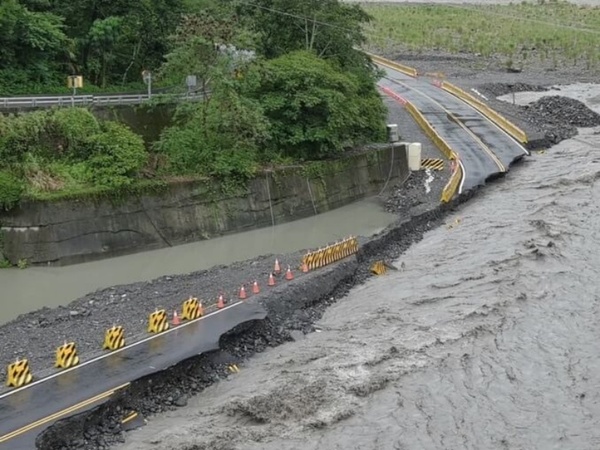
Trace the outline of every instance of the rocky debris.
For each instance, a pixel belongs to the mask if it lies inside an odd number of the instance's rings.
[[[555,125],[568,124],[577,127],[594,127],[600,125],[600,115],[589,108],[582,102],[572,98],[560,96],[546,96],[524,107],[530,112],[535,113],[539,122]]]
[[[592,127],[600,125],[600,116],[589,108],[583,103],[575,99],[561,96],[546,96],[526,106],[521,107],[530,122],[539,128],[543,132],[548,145],[553,145],[577,135],[577,127]]]
[[[545,92],[549,90],[547,87],[539,85],[517,82],[515,83],[486,83],[480,86],[480,90],[491,96],[496,97],[502,96],[507,94],[521,92]]]
[[[404,184],[394,186],[385,202],[385,210],[392,213],[402,213],[413,209],[423,205],[429,205],[431,202],[431,197],[437,195],[436,199],[439,200],[441,191],[440,187],[433,192],[427,193],[426,187],[426,183],[430,175],[426,170],[411,172],[408,179]],[[448,180],[442,180],[444,184]]]
[[[435,207],[409,219],[402,220],[370,239],[361,238],[361,247],[355,262],[351,260],[340,263],[323,270],[320,276],[309,277],[290,287],[288,295],[296,300],[295,304],[280,297],[272,300],[279,305],[289,305],[288,311],[281,311],[279,307],[264,320],[242,325],[221,338],[220,350],[192,358],[166,370],[136,381],[124,393],[89,412],[60,421],[48,429],[38,437],[37,447],[52,450],[96,450],[105,449],[124,440],[124,434],[121,424],[122,419],[131,411],[136,411],[147,417],[157,413],[175,409],[185,402],[189,396],[197,394],[210,385],[233,375],[228,367],[231,363],[243,367],[243,361],[256,353],[292,340],[301,338],[301,334],[314,331],[313,324],[320,318],[327,307],[346,295],[351,288],[366,281],[371,276],[369,268],[373,261],[382,259],[393,260],[414,243],[420,241],[426,231],[442,224],[443,218],[459,204],[473,197],[473,192],[452,204],[441,205],[435,200]],[[259,419],[264,416],[256,404],[239,406],[237,413],[245,412]],[[269,309],[268,300],[265,305]]]

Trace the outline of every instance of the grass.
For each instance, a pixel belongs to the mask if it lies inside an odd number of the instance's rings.
[[[566,61],[575,64],[584,62],[588,68],[600,67],[600,7],[585,7],[557,1],[541,1],[537,3],[523,3],[510,5],[458,6],[430,5],[380,5],[364,4],[364,9],[375,18],[366,31],[372,49],[385,52],[402,49],[417,51],[424,50],[447,51],[453,53],[471,53],[486,56],[498,55],[505,58],[508,65],[534,58],[552,62],[556,66]]]

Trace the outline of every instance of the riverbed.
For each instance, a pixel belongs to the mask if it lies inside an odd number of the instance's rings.
[[[165,275],[183,274],[271,253],[287,253],[307,248],[320,246],[327,242],[353,235],[370,235],[380,231],[395,220],[397,216],[385,212],[376,197],[304,219],[270,227],[198,242],[65,267],[31,267],[24,270],[16,269],[0,269],[0,279],[2,306],[0,313],[0,325],[24,313],[44,307],[53,307],[64,305],[90,292],[110,286],[150,280]]]

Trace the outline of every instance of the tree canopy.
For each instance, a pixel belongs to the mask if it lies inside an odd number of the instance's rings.
[[[385,108],[375,86],[380,74],[359,47],[364,41],[362,26],[371,19],[359,6],[334,0],[120,0],[5,0],[0,5],[0,94],[24,89],[25,93],[47,92],[54,86],[64,86],[68,74],[79,74],[102,90],[141,82],[141,70],[151,70],[163,85],[184,91],[186,76],[195,75],[198,88],[209,94],[205,100],[179,104],[171,127],[164,130],[159,140],[145,147],[140,137],[117,123],[97,121],[88,111],[77,109],[39,112],[0,119],[0,187],[18,179],[19,185],[14,189],[5,189],[10,200],[24,187],[35,192],[67,188],[112,187],[126,186],[141,178],[189,175],[213,177],[227,183],[244,182],[262,165],[333,157],[359,145],[385,138]]]

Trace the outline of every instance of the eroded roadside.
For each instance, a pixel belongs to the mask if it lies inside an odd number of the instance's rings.
[[[340,272],[330,277],[336,284],[305,288],[311,290],[312,294],[303,294],[303,302],[283,315],[276,315],[263,322],[254,324],[242,334],[224,337],[221,351],[183,363],[166,372],[140,381],[125,396],[99,409],[92,414],[65,421],[41,437],[40,443],[45,443],[39,448],[101,449],[123,440],[121,421],[125,412],[135,410],[147,416],[158,412],[172,410],[187,403],[189,396],[202,391],[206,386],[229,376],[227,364],[240,363],[255,353],[294,339],[301,339],[304,334],[315,330],[313,324],[322,314],[326,307],[344,296],[350,288],[364,282],[369,276],[368,266],[374,259],[393,259],[422,238],[423,233],[443,223],[443,217],[457,207],[456,203],[442,208],[438,207],[439,192],[432,191],[430,196],[423,194],[426,174],[421,173],[410,180],[406,188],[397,187],[388,202],[388,207],[398,212],[401,222],[368,242],[363,238],[364,247],[356,265],[341,265],[336,268]],[[163,292],[180,294],[181,286],[177,284],[186,278],[169,277],[161,280],[155,291],[160,296]],[[241,267],[258,261],[256,270],[262,274],[270,270],[273,256],[242,263],[231,267]],[[228,268],[220,267],[209,273],[217,276],[228,273]],[[269,299],[263,299],[268,308]],[[411,189],[415,189],[415,195],[411,195]],[[280,254],[283,261],[288,257]]]

